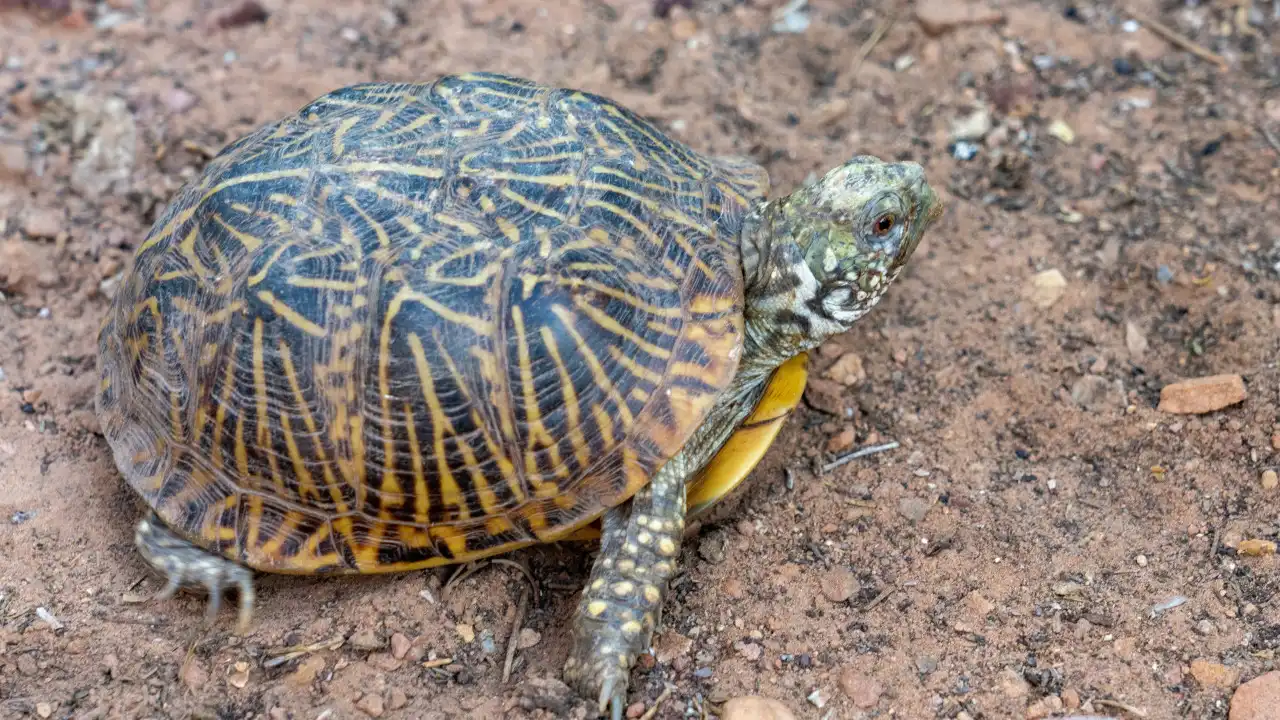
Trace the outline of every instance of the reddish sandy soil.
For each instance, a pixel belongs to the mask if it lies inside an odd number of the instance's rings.
[[[1130,5],[1225,58],[1225,70],[1139,28],[1112,3],[992,2],[1002,20],[926,34],[910,7],[883,2],[810,0],[804,32],[773,31],[778,1],[697,0],[658,19],[649,0],[421,0],[262,0],[269,18],[220,30],[214,20],[235,2],[139,0],[75,1],[62,19],[8,0],[0,16],[0,718],[549,717],[582,709],[525,709],[530,680],[559,676],[567,621],[590,558],[578,548],[549,547],[520,552],[540,583],[509,683],[501,675],[522,583],[510,566],[488,566],[443,594],[441,573],[350,579],[262,577],[253,632],[235,637],[229,612],[206,628],[201,595],[149,602],[160,585],[131,546],[139,506],[117,474],[92,412],[96,327],[130,254],[170,195],[222,144],[326,91],[355,81],[424,79],[449,71],[490,68],[604,93],[632,106],[699,150],[756,157],[781,194],[855,151],[921,161],[950,209],[884,303],[855,329],[820,350],[807,399],[747,485],[690,535],[650,661],[633,674],[631,701],[646,709],[671,685],[656,718],[716,717],[725,699],[750,693],[777,698],[799,718],[1015,718],[1080,713],[1113,717],[1225,718],[1234,686],[1274,668],[1280,640],[1280,581],[1275,554],[1247,555],[1245,541],[1279,539],[1280,490],[1264,488],[1263,473],[1280,465],[1280,170],[1280,66],[1271,39],[1280,29],[1272,3],[1135,2]],[[1185,378],[1239,373],[1248,398],[1208,415],[1159,412],[1160,388]],[[966,161],[949,136],[977,108],[993,126]],[[895,439],[902,447],[817,473],[846,449]],[[827,379],[822,371],[847,352],[860,358],[866,377]],[[1152,607],[1181,596],[1185,603],[1156,613]],[[314,646],[281,661],[285,647]]]

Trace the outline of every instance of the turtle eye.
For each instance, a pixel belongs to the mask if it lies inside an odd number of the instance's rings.
[[[872,229],[873,234],[879,237],[883,237],[890,233],[897,224],[897,216],[892,212],[882,214],[876,218],[873,224]]]

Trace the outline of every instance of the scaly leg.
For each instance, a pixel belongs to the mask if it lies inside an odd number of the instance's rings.
[[[667,589],[667,582],[675,572],[685,518],[685,475],[683,459],[679,456],[666,464],[631,501],[608,511],[603,519],[601,549],[572,622],[573,646],[564,669],[565,681],[579,693],[597,702],[600,713],[609,710],[613,720],[620,720],[625,706],[630,671],[638,655],[649,645]]]
[[[173,533],[153,512],[138,523],[135,533],[135,543],[144,559],[167,579],[167,585],[157,594],[156,599],[168,599],[181,587],[203,587],[210,596],[207,617],[211,621],[215,618],[221,605],[223,591],[229,586],[238,587],[240,597],[238,629],[242,635],[248,629],[255,597],[251,570],[201,549]]]

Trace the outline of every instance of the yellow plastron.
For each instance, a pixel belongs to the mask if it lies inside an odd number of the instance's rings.
[[[687,517],[692,518],[709,508],[727,495],[745,479],[764,456],[790,415],[800,403],[807,380],[807,353],[801,353],[785,362],[774,371],[757,406],[700,472],[696,475],[687,488]],[[557,541],[581,542],[599,539],[601,523],[597,520],[567,534]]]

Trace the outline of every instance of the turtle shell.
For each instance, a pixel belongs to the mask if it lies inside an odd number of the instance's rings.
[[[632,495],[684,445],[735,373],[742,342],[743,283],[737,239],[744,216],[768,191],[765,171],[752,164],[697,154],[625,108],[596,95],[494,74],[451,75],[426,84],[365,83],[335,91],[231,144],[178,194],[141,244],[100,330],[98,410],[103,431],[126,480],[171,528],[198,546],[254,568],[287,573],[399,571],[465,561],[563,537]]]

